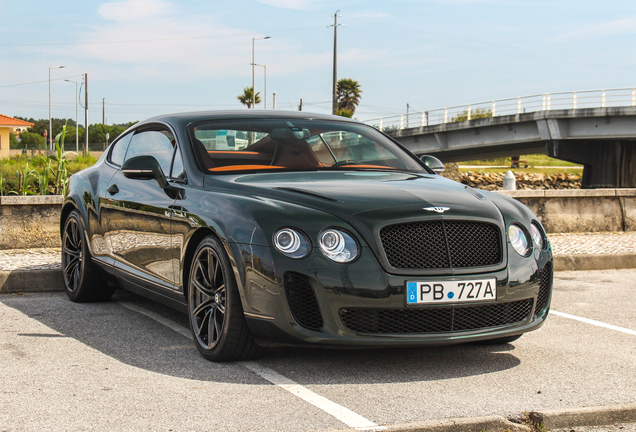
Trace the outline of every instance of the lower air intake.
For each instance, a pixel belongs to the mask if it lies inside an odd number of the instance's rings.
[[[284,285],[289,307],[294,318],[298,324],[305,328],[312,330],[320,330],[323,326],[323,321],[315,293],[310,283],[304,277],[291,273],[284,274]]]
[[[553,279],[552,263],[548,262],[544,267],[541,272],[540,287],[535,310],[535,316],[540,314],[545,311],[547,306]]]
[[[521,301],[464,307],[393,309],[360,309],[346,308],[339,311],[340,318],[347,329],[358,333],[377,334],[418,334],[456,332],[492,328],[517,324],[526,320],[531,312],[533,303],[532,298]]]

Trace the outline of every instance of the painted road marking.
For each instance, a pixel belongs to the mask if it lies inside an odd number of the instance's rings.
[[[268,368],[262,366],[255,362],[250,361],[238,362],[266,380],[278,386],[322,410],[346,424],[350,427],[360,430],[385,430],[387,427],[381,427],[365,418],[346,408],[330,400],[311,391],[303,386],[284,376]]]
[[[337,419],[345,424],[349,427],[364,431],[382,431],[387,427],[381,426],[330,400],[313,392],[305,387],[286,377],[268,368],[251,361],[237,362],[237,363],[250,370],[271,383],[287,391],[311,404]],[[148,310],[130,302],[115,302],[126,308],[143,315],[156,321],[185,337],[191,340],[193,339],[190,330],[159,314]]]
[[[608,324],[598,321],[569,314],[551,310],[549,313],[565,318],[571,319],[597,326],[617,331],[636,336],[636,331],[629,329]]]

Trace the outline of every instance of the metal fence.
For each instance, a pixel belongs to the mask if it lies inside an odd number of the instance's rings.
[[[548,93],[517,97],[448,107],[365,120],[366,123],[384,131],[427,126],[479,118],[518,114],[550,110],[629,106],[636,106],[636,88],[619,88],[615,89],[589,90]]]

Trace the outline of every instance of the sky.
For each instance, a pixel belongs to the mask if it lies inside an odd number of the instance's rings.
[[[363,93],[354,117],[363,120],[404,113],[408,103],[412,112],[476,102],[551,92],[636,86],[636,59],[631,49],[636,46],[636,1],[433,0],[219,0],[17,1],[0,0],[3,19],[0,28],[0,114],[48,119],[48,76],[50,67],[65,66],[51,71],[52,117],[75,118],[75,85],[64,79],[82,82],[84,73],[88,73],[89,123],[101,123],[103,100],[107,124],[126,123],[165,113],[202,110],[245,109],[236,98],[252,81],[252,38],[271,37],[255,40],[255,63],[267,66],[267,109],[272,109],[272,93],[276,91],[277,109],[296,110],[302,97],[304,111],[330,114],[333,66],[334,12],[339,11],[337,35],[338,77],[358,80]],[[263,97],[264,84],[263,67],[256,67],[256,90]],[[80,124],[84,117],[80,107]]]

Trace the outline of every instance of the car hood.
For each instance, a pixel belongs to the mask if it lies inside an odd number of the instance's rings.
[[[455,219],[460,218],[488,220],[497,223],[502,221],[501,213],[495,204],[480,192],[461,184],[436,175],[371,171],[350,171],[340,172],[318,171],[319,172],[269,173],[239,176],[232,179],[235,185],[252,194],[310,206],[333,214],[354,225],[363,224],[372,231],[379,225],[398,222],[434,218]]]

